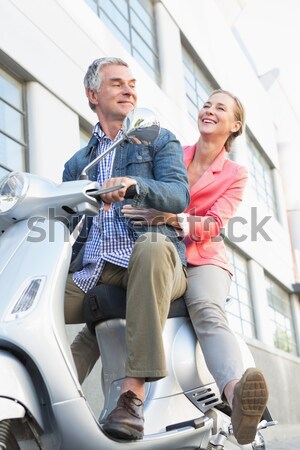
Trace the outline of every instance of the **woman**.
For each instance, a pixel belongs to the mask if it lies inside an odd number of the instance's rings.
[[[262,373],[257,368],[248,368],[243,376],[244,369],[239,347],[235,337],[229,327],[224,309],[230,286],[232,274],[226,254],[224,242],[220,235],[223,228],[235,212],[242,199],[247,179],[247,169],[226,157],[234,139],[242,133],[244,124],[244,109],[240,101],[228,91],[216,90],[209,97],[199,112],[198,118],[199,138],[196,144],[184,147],[184,157],[189,179],[191,202],[185,213],[176,216],[153,210],[139,210],[127,205],[123,209],[124,215],[132,220],[135,225],[147,223],[158,224],[163,220],[184,231],[187,261],[188,283],[185,299],[193,325],[201,346],[208,368],[213,376],[224,399],[232,409],[232,423],[234,435],[240,444],[248,444],[254,440],[258,424],[266,406],[268,395],[267,387]]]

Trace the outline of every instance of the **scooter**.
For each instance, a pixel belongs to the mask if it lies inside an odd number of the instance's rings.
[[[64,290],[70,264],[72,248],[79,234],[85,217],[99,214],[102,203],[100,195],[108,191],[88,179],[88,170],[110,151],[126,139],[142,143],[154,141],[161,127],[151,110],[137,109],[130,112],[123,122],[123,136],[104,153],[86,167],[79,180],[58,184],[31,173],[11,172],[0,180],[0,429],[0,449],[18,450],[22,449],[65,450],[133,450],[266,449],[264,440],[259,430],[254,444],[240,447],[234,439],[230,422],[230,413],[222,402],[214,381],[208,371],[184,305],[180,300],[174,302],[164,330],[164,340],[169,376],[155,383],[148,383],[145,404],[145,437],[139,441],[125,443],[111,438],[102,431],[101,424],[114,405],[124,376],[124,365],[126,354],[124,335],[125,326],[124,313],[124,292],[111,292],[107,285],[107,296],[91,292],[84,301],[87,316],[96,297],[111,305],[108,300],[120,294],[123,299],[123,311],[119,316],[115,310],[112,316],[103,307],[103,316],[89,322],[99,341],[102,363],[102,383],[104,403],[100,418],[95,417],[79,383],[67,336],[64,318]],[[239,339],[246,365],[255,365],[246,345]],[[70,232],[69,221],[74,215],[83,217],[75,228]],[[273,423],[270,417],[262,421],[259,428],[265,428]]]

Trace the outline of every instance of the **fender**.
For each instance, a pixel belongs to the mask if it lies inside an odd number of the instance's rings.
[[[42,429],[44,428],[40,405],[39,404],[37,393],[30,376],[23,364],[13,355],[7,351],[3,350],[0,350],[0,372],[1,376],[0,383],[0,420],[10,419],[24,417],[28,410]]]
[[[6,419],[10,419],[21,418],[25,416],[26,412],[25,408],[20,404],[15,401],[15,400],[2,397],[0,397],[0,422]]]

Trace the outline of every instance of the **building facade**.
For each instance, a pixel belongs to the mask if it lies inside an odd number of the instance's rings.
[[[29,171],[60,182],[65,161],[89,139],[96,117],[89,108],[83,86],[83,77],[88,66],[94,59],[104,56],[119,56],[129,63],[138,81],[139,105],[153,109],[157,114],[163,126],[172,130],[183,144],[193,144],[198,136],[196,117],[198,110],[210,92],[219,87],[233,92],[241,99],[246,108],[247,122],[245,133],[237,139],[230,157],[249,168],[249,178],[245,198],[234,219],[230,221],[223,234],[234,271],[228,317],[233,329],[244,337],[258,366],[264,371],[270,388],[269,407],[273,416],[282,423],[297,424],[300,420],[300,408],[298,403],[300,370],[300,233],[300,202],[297,193],[298,180],[294,160],[297,150],[295,141],[282,136],[278,119],[274,114],[274,103],[285,104],[284,94],[275,83],[270,86],[265,77],[259,77],[235,34],[221,1],[212,0],[0,0],[0,165],[0,177],[6,173],[6,168]],[[230,1],[232,12],[240,11],[246,1]],[[290,114],[290,121],[296,120],[287,105],[284,113]]]

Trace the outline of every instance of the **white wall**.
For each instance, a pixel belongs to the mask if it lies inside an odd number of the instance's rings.
[[[51,179],[56,182],[61,182],[61,175],[65,161],[80,147],[79,134],[79,124],[78,115],[76,114],[56,97],[37,82],[28,82],[27,87],[28,135],[28,144],[30,149],[29,158],[29,167],[30,171]]]

